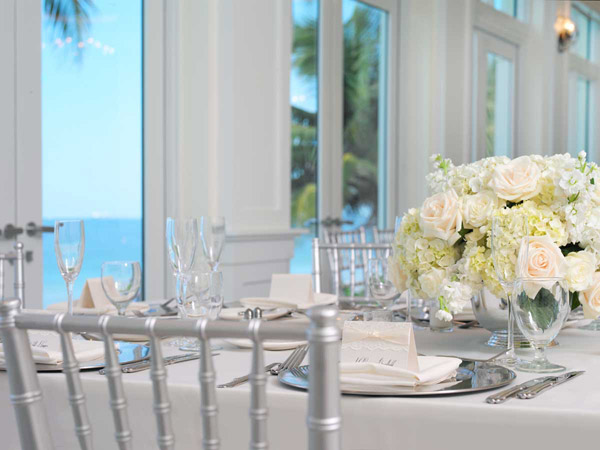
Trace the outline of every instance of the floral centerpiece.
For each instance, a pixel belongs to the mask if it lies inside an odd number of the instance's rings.
[[[497,217],[508,231],[496,239],[496,247],[508,246],[520,237],[510,231],[516,217],[525,217],[528,225],[529,247],[526,260],[519,261],[520,275],[542,277],[560,276],[565,278],[576,304],[581,303],[587,318],[597,318],[600,314],[600,172],[597,165],[587,161],[585,151],[575,158],[568,154],[545,157],[537,155],[524,156],[511,160],[505,157],[489,157],[470,164],[458,166],[438,155],[431,157],[435,169],[426,177],[432,194],[420,208],[412,208],[404,216],[397,230],[391,264],[395,286],[401,291],[411,289],[418,297],[438,299],[440,308],[435,317],[442,320],[450,320],[470,302],[472,296],[485,287],[500,298],[504,294],[497,277],[491,252],[492,217]],[[512,258],[505,266],[514,268],[518,265],[514,253],[498,251],[496,258]]]

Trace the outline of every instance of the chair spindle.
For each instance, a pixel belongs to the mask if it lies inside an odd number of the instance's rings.
[[[218,450],[220,446],[220,441],[218,433],[218,410],[216,398],[216,390],[215,383],[216,379],[209,340],[206,334],[207,319],[198,320],[196,327],[201,344],[200,368],[199,375],[201,402],[202,434],[203,450]]]
[[[268,449],[267,434],[267,424],[268,412],[266,396],[266,386],[267,376],[264,369],[264,358],[263,345],[258,334],[261,322],[260,319],[254,319],[249,322],[248,329],[249,337],[253,342],[252,369],[249,379],[251,386],[251,400],[250,405],[251,433],[250,450]]]

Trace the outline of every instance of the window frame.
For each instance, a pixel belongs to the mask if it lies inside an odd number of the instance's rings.
[[[341,216],[343,205],[342,184],[343,132],[343,41],[342,0],[320,0],[319,5],[318,120],[318,145],[319,151],[318,174],[318,218]],[[365,4],[388,12],[387,26],[386,85],[385,105],[380,106],[386,112],[386,121],[379,128],[379,149],[378,178],[383,180],[383,184],[378,182],[378,200],[381,206],[378,210],[378,227],[389,228],[393,226],[398,199],[397,188],[397,175],[394,169],[397,163],[397,137],[395,124],[397,117],[397,89],[399,37],[399,6],[395,0],[358,0]],[[380,151],[383,146],[385,155]]]

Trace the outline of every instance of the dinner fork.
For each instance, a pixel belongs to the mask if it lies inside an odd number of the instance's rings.
[[[309,346],[307,344],[296,348],[288,358],[282,363],[277,366],[270,369],[270,373],[273,375],[278,375],[282,371],[299,367],[306,355],[308,351]]]

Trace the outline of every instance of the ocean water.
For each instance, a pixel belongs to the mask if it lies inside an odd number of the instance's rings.
[[[101,266],[103,262],[119,260],[138,261],[143,265],[143,246],[142,219],[101,219],[90,218],[84,219],[85,233],[85,248],[83,262],[80,274],[74,285],[74,299],[79,298],[86,279],[101,276]],[[43,303],[45,308],[51,304],[67,300],[66,286],[58,268],[54,248],[54,238],[53,233],[45,233],[43,237]],[[44,218],[44,225],[53,226],[55,219]]]

